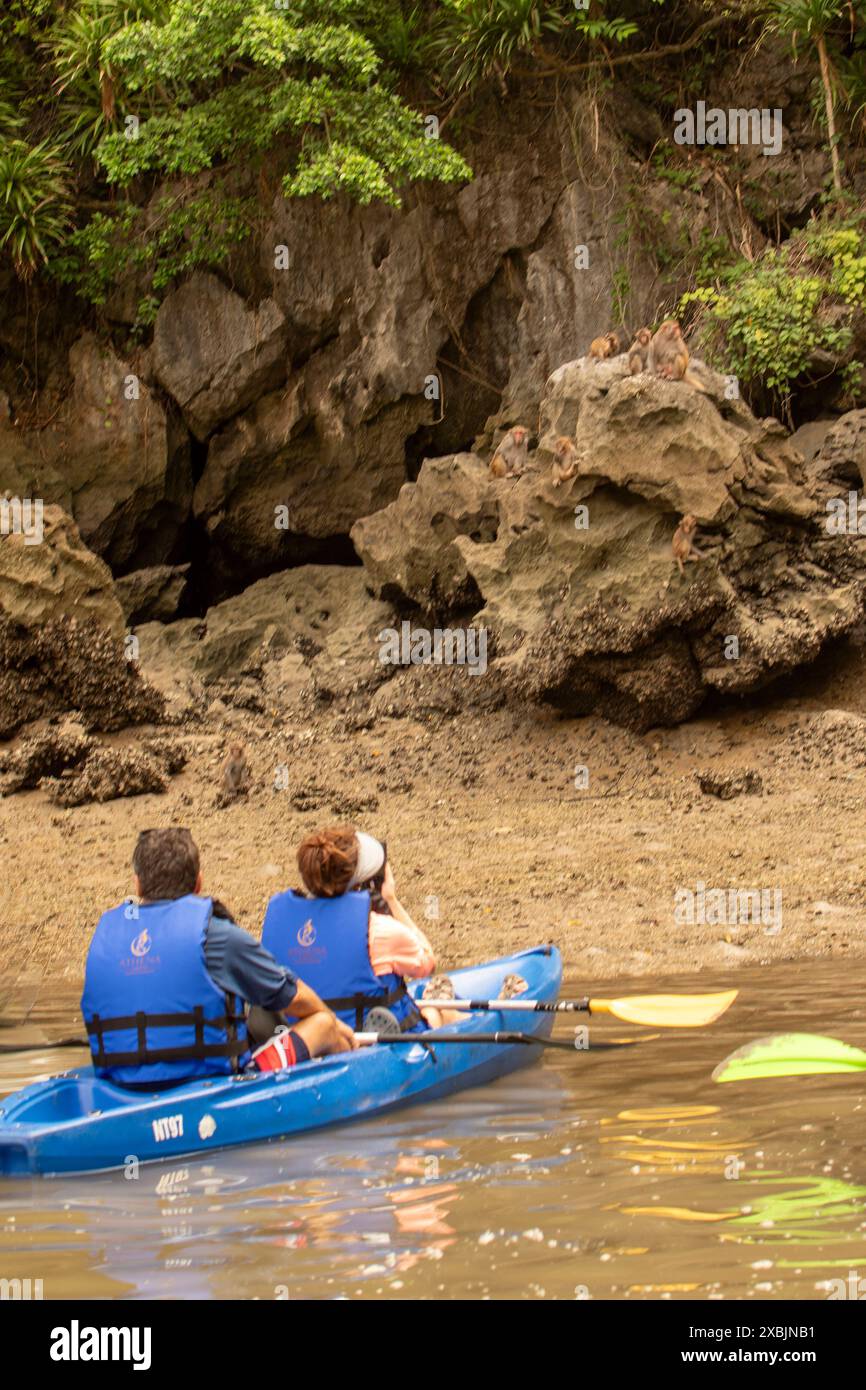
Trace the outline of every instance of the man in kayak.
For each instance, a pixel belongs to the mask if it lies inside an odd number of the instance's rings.
[[[275,896],[268,905],[261,939],[279,962],[303,974],[341,1019],[359,1030],[372,1009],[374,1028],[386,1009],[402,1031],[416,1031],[461,1017],[456,1011],[419,1010],[408,993],[406,979],[428,977],[436,967],[432,945],[399,900],[384,844],[351,826],[335,826],[310,835],[298,849],[298,867],[308,896],[293,889]]]
[[[154,1090],[206,1076],[230,1074],[241,1070],[250,1058],[242,1003],[261,1006],[283,1016],[290,1012],[293,1026],[281,1039],[289,1064],[355,1047],[353,1034],[306,984],[276,962],[271,954],[232,921],[225,907],[203,895],[199,852],[188,829],[172,828],[141,832],[132,859],[139,905],[128,901],[103,914],[89,946],[81,1005],[97,1074],[120,1085]]]

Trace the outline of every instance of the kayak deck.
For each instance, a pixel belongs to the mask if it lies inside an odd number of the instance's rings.
[[[97,1078],[89,1066],[30,1086],[0,1102],[0,1177],[99,1171],[275,1139],[363,1117],[368,1118],[409,1103],[431,1100],[492,1080],[537,1060],[541,1050],[524,1044],[465,1044],[434,1047],[376,1045],[331,1057],[314,1059],[284,1071],[199,1080],[161,1092],[129,1091]],[[495,998],[507,973],[517,972],[527,980],[527,997],[548,1001],[557,998],[562,974],[561,958],[555,947],[545,946],[451,973],[458,997]],[[467,1016],[446,1030],[467,1035],[515,1025],[513,1015],[492,1012]],[[550,1035],[555,1015],[526,1011],[519,1028],[540,1038]],[[412,987],[413,994],[423,989],[423,980]]]

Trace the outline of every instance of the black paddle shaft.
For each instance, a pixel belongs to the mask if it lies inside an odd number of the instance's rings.
[[[591,1012],[590,1005],[590,999],[587,997],[579,1000],[535,1001],[522,1006],[526,1012]],[[500,1001],[471,1000],[467,1001],[459,1000],[460,1005],[473,1011],[502,1011]]]
[[[504,1045],[521,1044],[570,1050],[587,1050],[578,1044],[578,1040],[552,1039],[515,1031],[499,1031],[490,1033],[448,1034],[429,1031],[396,1035],[386,1034],[376,1034],[376,1043],[392,1045],[413,1045],[417,1044],[433,1046],[441,1044],[500,1044]]]

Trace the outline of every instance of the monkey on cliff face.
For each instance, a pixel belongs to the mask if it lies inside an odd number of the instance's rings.
[[[700,554],[694,546],[693,540],[697,525],[697,519],[689,513],[682,518],[674,534],[672,541],[672,551],[673,557],[678,566],[680,574],[684,574],[684,565],[691,560],[697,561],[701,558]]]
[[[705,392],[707,388],[688,370],[689,352],[683,339],[680,327],[676,320],[666,320],[652,337],[649,350],[648,370],[668,379],[675,380],[683,380],[696,389]]]
[[[500,443],[489,465],[489,473],[496,478],[520,477],[527,465],[527,443],[529,435],[528,429],[521,425],[517,425],[507,432]]]
[[[552,471],[553,486],[558,487],[562,482],[567,481],[575,476],[578,470],[578,457],[576,447],[572,440],[565,436],[560,436],[555,442],[553,451],[554,455],[554,461]]]
[[[646,371],[652,336],[649,328],[643,326],[637,333],[633,343],[629,349],[629,369],[632,376]]]
[[[589,357],[600,360],[612,357],[619,353],[620,347],[618,335],[613,332],[609,332],[592,340],[588,353]]]
[[[226,799],[233,799],[248,793],[251,777],[251,770],[246,758],[244,748],[239,744],[235,744],[230,747],[229,756],[224,763],[222,771],[222,793]]]

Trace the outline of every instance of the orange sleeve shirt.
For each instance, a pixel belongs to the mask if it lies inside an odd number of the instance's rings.
[[[431,944],[423,932],[415,926],[410,927],[388,915],[372,912],[370,916],[369,935],[369,953],[374,972],[378,975],[393,973],[409,978],[420,978],[432,974],[435,968],[435,957]]]

